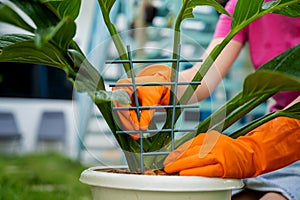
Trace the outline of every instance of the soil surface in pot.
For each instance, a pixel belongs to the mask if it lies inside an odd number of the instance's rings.
[[[147,170],[143,172],[145,173],[137,172],[132,172],[127,169],[104,169],[106,170],[101,169],[97,169],[94,171],[103,171],[111,173],[115,173],[130,174],[148,175],[171,175],[169,174],[167,174],[164,170],[160,169],[152,170]],[[173,175],[179,175],[177,174],[171,174]]]

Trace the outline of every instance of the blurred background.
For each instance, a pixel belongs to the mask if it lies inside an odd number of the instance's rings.
[[[101,115],[92,103],[86,94],[80,94],[73,90],[71,83],[67,80],[63,71],[42,65],[34,65],[15,63],[0,63],[0,152],[3,163],[14,163],[0,167],[5,172],[20,171],[20,165],[37,164],[41,158],[35,160],[37,154],[46,155],[50,158],[59,160],[64,159],[71,162],[70,166],[79,166],[74,179],[76,183],[81,170],[88,166],[97,165],[126,165],[123,155]],[[172,49],[172,29],[176,15],[181,5],[181,0],[117,0],[111,14],[111,18],[117,26],[123,40],[134,52],[134,59],[149,59],[170,58],[170,53]],[[108,84],[117,80],[123,76],[122,66],[114,65],[107,66],[104,61],[116,59],[117,54],[108,32],[105,27],[97,2],[93,0],[83,0],[81,12],[77,22],[77,29],[76,40],[89,59],[98,69]],[[185,112],[181,120],[183,126],[195,125],[201,120],[205,119],[208,115],[241,90],[243,78],[253,70],[246,49],[245,48],[224,80],[210,98],[199,103],[199,109]],[[194,9],[195,18],[183,20],[182,31],[181,56],[188,59],[193,58],[200,58],[212,38],[214,29],[219,16],[213,8],[208,6],[202,6]],[[239,127],[244,123],[263,114],[265,110],[264,104],[238,122],[233,128]],[[0,23],[0,35],[19,30],[6,24]],[[51,191],[61,190],[66,193],[62,188],[51,188],[48,183],[49,188],[43,186],[43,189]],[[194,64],[192,63],[179,66],[181,70],[190,67]],[[4,179],[0,177],[2,187],[7,184]],[[225,6],[226,0],[218,1]],[[41,189],[36,186],[35,191]],[[19,157],[20,163],[15,160]],[[27,163],[26,160],[33,160]]]

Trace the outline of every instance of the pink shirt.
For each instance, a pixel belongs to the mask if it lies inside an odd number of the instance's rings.
[[[244,43],[248,42],[251,59],[254,67],[256,69],[281,53],[294,46],[300,43],[300,18],[293,18],[285,16],[278,14],[268,14],[251,23],[237,34],[233,39]],[[276,100],[276,104],[271,108],[271,111],[281,109],[283,108],[293,100],[300,95],[300,87],[298,92],[282,92],[277,94],[272,97]],[[225,15],[221,15],[215,31],[214,37],[225,37],[230,30],[231,22],[231,18]],[[229,0],[226,6],[226,9],[232,16],[237,0]]]

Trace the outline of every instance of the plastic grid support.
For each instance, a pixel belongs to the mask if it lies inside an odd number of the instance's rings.
[[[152,86],[163,85],[174,86],[174,92],[176,95],[178,85],[200,85],[202,82],[182,82],[178,83],[178,79],[179,65],[182,62],[201,62],[203,59],[191,59],[187,60],[185,59],[181,59],[180,56],[177,56],[177,59],[156,59],[134,60],[132,58],[132,54],[129,46],[127,46],[127,52],[129,60],[114,60],[106,61],[106,64],[118,64],[129,63],[130,67],[130,72],[132,80],[132,83],[120,84],[109,84],[109,87],[114,87],[118,86],[121,87],[128,86],[132,86],[134,91],[133,95],[136,103],[136,105],[131,107],[113,107],[112,109],[116,111],[119,110],[136,110],[138,118],[140,120],[140,111],[144,109],[172,109],[172,120],[170,129],[150,130],[128,130],[116,131],[116,134],[127,134],[140,133],[140,159],[141,169],[142,174],[144,171],[144,156],[164,155],[168,155],[171,151],[161,152],[144,152],[143,143],[143,137],[145,133],[157,133],[158,131],[162,132],[171,133],[171,150],[174,150],[174,132],[184,132],[195,131],[197,128],[191,129],[178,129],[174,128],[175,124],[175,115],[176,109],[181,108],[181,109],[190,108],[198,108],[198,106],[192,105],[177,105],[175,97],[173,100],[172,105],[147,106],[140,106],[139,104],[138,97],[136,91],[136,86]],[[136,83],[134,74],[133,65],[135,63],[173,63],[176,62],[176,71],[175,78],[174,82],[162,82],[140,83]],[[177,50],[177,55],[180,55],[180,44]]]

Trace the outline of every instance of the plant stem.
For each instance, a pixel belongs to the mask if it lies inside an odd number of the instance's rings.
[[[126,55],[126,50],[121,39],[119,34],[115,26],[111,21],[109,17],[109,14],[102,3],[103,3],[102,1],[98,0],[98,2],[100,6],[103,18],[107,28],[110,33],[110,34],[115,45],[121,60],[129,60],[127,53]],[[130,67],[129,63],[122,63],[124,68],[126,72],[128,77],[131,77],[130,71]]]
[[[175,22],[174,29],[173,49],[172,56],[173,59],[177,59],[179,55],[178,54],[178,50],[180,42],[180,26],[182,21],[182,17],[187,5],[187,1],[183,1],[183,4],[177,17]],[[162,148],[163,147],[171,141],[171,138],[170,133],[163,133],[161,132],[152,137],[153,140],[152,145],[149,151],[155,151]],[[172,121],[173,109],[168,109],[167,112],[166,122],[164,125],[163,129],[167,129],[171,128],[172,124]],[[176,78],[176,73],[179,73],[177,67],[177,63],[173,61],[172,65],[171,76],[171,82],[174,82]],[[175,89],[175,85],[172,85],[170,91],[170,96],[169,105],[173,105],[174,99],[175,97],[176,99],[176,94],[174,94]],[[181,112],[181,110],[180,109],[176,109],[175,113],[179,116]],[[176,122],[177,118],[175,118]]]
[[[263,102],[270,98],[270,97],[274,95],[274,93],[270,93],[272,94],[265,94],[259,97],[253,97],[253,98],[249,100],[245,99],[247,100],[242,99],[239,101],[237,106],[235,106],[236,108],[232,113],[231,111],[227,117],[222,121],[212,127],[213,130],[216,130],[221,132],[229,127],[234,123],[244,116],[249,112],[259,105]]]
[[[180,27],[182,20],[183,14],[185,10],[187,5],[187,1],[183,1],[183,4],[176,19],[174,27],[174,33],[172,58],[177,60],[180,55],[177,54],[180,53],[178,50],[180,42]],[[172,62],[171,78],[171,82],[177,81],[176,80],[176,73],[179,73],[179,69],[177,69],[177,68],[179,64],[176,62]],[[173,104],[177,94],[173,93],[177,90],[175,89],[176,85],[172,85],[171,84],[169,105],[173,105]],[[171,123],[172,119],[173,109],[168,109],[167,112],[167,122],[171,122],[165,124],[164,128],[171,128]],[[178,115],[180,115],[181,112],[180,110],[176,110],[176,112],[180,112]]]
[[[288,108],[283,110],[279,110],[275,112],[270,113],[260,118],[255,120],[236,131],[230,134],[229,136],[233,138],[237,138],[238,137],[246,134],[252,130],[265,123],[277,117],[282,116],[298,119],[300,120],[300,103],[297,103]]]
[[[220,108],[212,113],[212,114],[200,123],[198,124],[197,133],[202,133],[207,131],[212,120],[214,120],[215,124],[221,121],[225,117],[223,116],[228,116],[228,114],[232,112],[235,108],[236,104],[241,97],[242,96],[242,92],[239,93]]]
[[[278,113],[274,112],[266,115],[253,121],[249,124],[230,134],[228,135],[233,138],[237,138],[246,134],[252,130],[265,123],[279,116]]]

